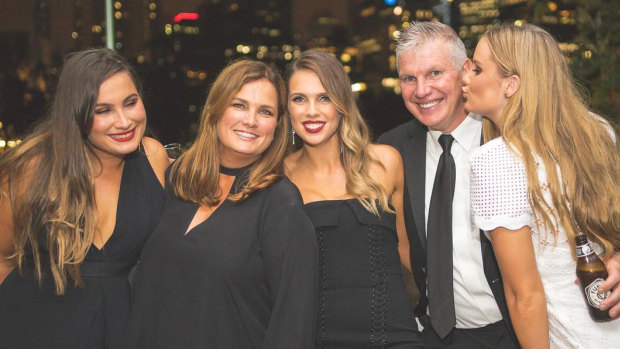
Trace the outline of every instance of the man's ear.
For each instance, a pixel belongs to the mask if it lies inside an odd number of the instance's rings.
[[[473,63],[470,58],[466,58],[465,63],[464,61],[462,72],[460,73],[464,74],[468,72],[471,68],[473,64]]]

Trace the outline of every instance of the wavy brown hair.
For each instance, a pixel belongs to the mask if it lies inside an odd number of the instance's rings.
[[[48,115],[38,124],[34,130],[19,146],[9,150],[0,157],[0,179],[8,182],[10,203],[13,211],[14,253],[9,257],[21,270],[27,258],[32,257],[35,276],[40,285],[43,273],[43,264],[49,264],[57,294],[63,294],[69,277],[76,286],[81,285],[80,266],[93,242],[97,227],[97,211],[95,206],[93,161],[99,161],[87,137],[92,127],[94,110],[101,84],[115,73],[126,72],[139,90],[138,80],[133,70],[123,57],[109,49],[93,49],[67,55]],[[43,261],[41,248],[45,249],[48,259]]]
[[[273,141],[256,162],[251,167],[248,178],[238,193],[229,195],[228,199],[235,201],[240,201],[245,199],[253,192],[271,184],[283,175],[283,160],[287,150],[290,121],[283,116],[285,105],[285,88],[282,78],[273,68],[262,62],[247,60],[241,60],[229,64],[216,78],[209,93],[201,116],[198,133],[195,140],[188,150],[172,165],[170,177],[174,187],[175,194],[181,199],[205,206],[213,206],[221,202],[221,194],[219,190],[219,168],[220,164],[219,149],[219,141],[217,135],[217,125],[227,107],[235,96],[245,84],[264,79],[270,82],[274,87],[278,95],[278,108],[277,123]]]
[[[524,161],[528,180],[528,191],[530,204],[557,239],[557,229],[552,229],[560,224],[566,229],[570,244],[574,247],[574,236],[582,232],[591,239],[603,245],[608,258],[620,244],[620,152],[615,141],[616,136],[610,126],[601,118],[590,112],[573,80],[566,60],[553,37],[542,29],[532,25],[519,26],[503,25],[492,28],[484,34],[495,62],[502,77],[519,76],[520,88],[508,100],[496,129],[507,143],[512,145]],[[537,173],[535,156],[539,156],[545,167],[552,201],[549,205],[544,199]],[[488,128],[484,138],[489,139],[497,136],[492,128]]]
[[[341,117],[341,121],[338,133],[343,148],[341,158],[346,174],[346,189],[349,194],[358,199],[367,210],[378,215],[378,209],[375,199],[377,199],[381,208],[389,212],[393,211],[389,206],[389,196],[384,187],[370,176],[370,164],[374,163],[382,167],[382,163],[372,157],[368,150],[370,142],[370,134],[369,129],[359,111],[351,87],[350,80],[341,64],[333,55],[317,50],[309,50],[302,53],[289,67],[287,74],[288,80],[296,71],[305,70],[313,72],[318,76],[330,99],[334,104]]]

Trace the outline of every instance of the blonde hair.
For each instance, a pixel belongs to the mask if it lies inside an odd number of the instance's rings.
[[[99,161],[87,137],[92,128],[95,106],[101,84],[115,73],[124,72],[129,75],[139,91],[139,85],[134,71],[122,56],[108,49],[93,49],[68,55],[61,73],[49,114],[19,146],[8,151],[0,156],[0,180],[8,182],[8,195],[13,213],[14,253],[9,257],[21,271],[26,257],[32,257],[35,277],[40,285],[42,277],[42,262],[49,263],[57,294],[64,294],[66,287],[68,274],[75,286],[82,285],[80,267],[93,243],[97,228],[97,212],[95,202],[93,161]],[[41,260],[40,247],[46,247],[49,258],[46,262]]]
[[[356,101],[352,92],[350,80],[341,64],[333,55],[317,50],[308,50],[303,53],[289,66],[288,79],[298,70],[307,70],[315,73],[341,116],[341,122],[338,133],[342,146],[342,161],[346,174],[346,189],[349,194],[358,199],[367,210],[375,214],[379,213],[375,199],[384,210],[392,212],[389,206],[389,197],[384,187],[370,176],[370,164],[375,163],[382,167],[382,163],[373,158],[368,150],[370,142],[370,132],[357,107]]]
[[[542,29],[532,25],[519,26],[503,25],[490,29],[483,36],[488,42],[491,53],[503,78],[516,74],[520,79],[520,88],[508,100],[496,129],[486,130],[485,140],[496,137],[498,131],[505,141],[513,146],[524,161],[528,180],[528,200],[535,211],[540,214],[545,224],[557,239],[557,229],[552,229],[560,224],[566,229],[570,244],[574,247],[574,237],[582,231],[587,237],[603,245],[608,258],[620,244],[620,186],[617,178],[620,173],[620,152],[611,135],[613,131],[607,123],[589,111],[574,83],[566,60],[552,36]],[[549,205],[544,199],[537,174],[535,155],[539,156],[545,166],[552,201]]]
[[[198,133],[195,140],[191,146],[172,166],[170,176],[177,197],[200,205],[213,206],[221,201],[219,189],[219,142],[217,134],[217,124],[232,100],[245,84],[263,79],[269,81],[277,91],[278,99],[277,123],[273,141],[256,162],[251,167],[247,181],[242,184],[242,188],[238,193],[229,195],[228,199],[235,201],[240,201],[245,199],[253,192],[270,185],[283,175],[283,161],[288,145],[288,131],[290,127],[290,121],[284,116],[285,102],[285,89],[283,81],[279,74],[265,63],[249,60],[241,60],[229,64],[217,77],[209,93],[201,116]]]

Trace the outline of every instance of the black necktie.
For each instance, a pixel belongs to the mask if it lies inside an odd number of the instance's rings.
[[[456,324],[454,303],[453,282],[452,216],[452,206],[455,183],[455,163],[450,151],[454,138],[449,134],[443,134],[438,138],[444,152],[440,156],[436,173],[429,207],[427,233],[427,266],[428,296],[430,319],[431,324],[438,336],[443,339],[452,329]]]

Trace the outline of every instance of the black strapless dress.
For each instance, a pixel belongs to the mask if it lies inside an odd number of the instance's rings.
[[[356,198],[347,200],[317,201],[305,205],[305,211],[314,223],[319,247],[320,299],[316,346],[322,348],[422,348],[422,344],[413,313],[402,277],[394,215],[384,212],[377,216],[367,211]]]
[[[137,262],[143,246],[153,231],[159,219],[165,200],[164,192],[145,155],[135,151],[127,156],[123,171],[117,209],[116,224],[112,235],[101,250],[92,245],[81,268],[84,287],[73,287],[70,280],[63,296],[56,296],[53,279],[48,271],[44,276],[41,288],[37,287],[32,268],[25,268],[23,275],[15,268],[0,286],[0,348],[32,348],[61,349],[83,348],[87,349],[108,348],[122,348],[129,316],[131,295],[128,277],[130,271]],[[49,260],[45,250],[40,252],[42,261]]]

